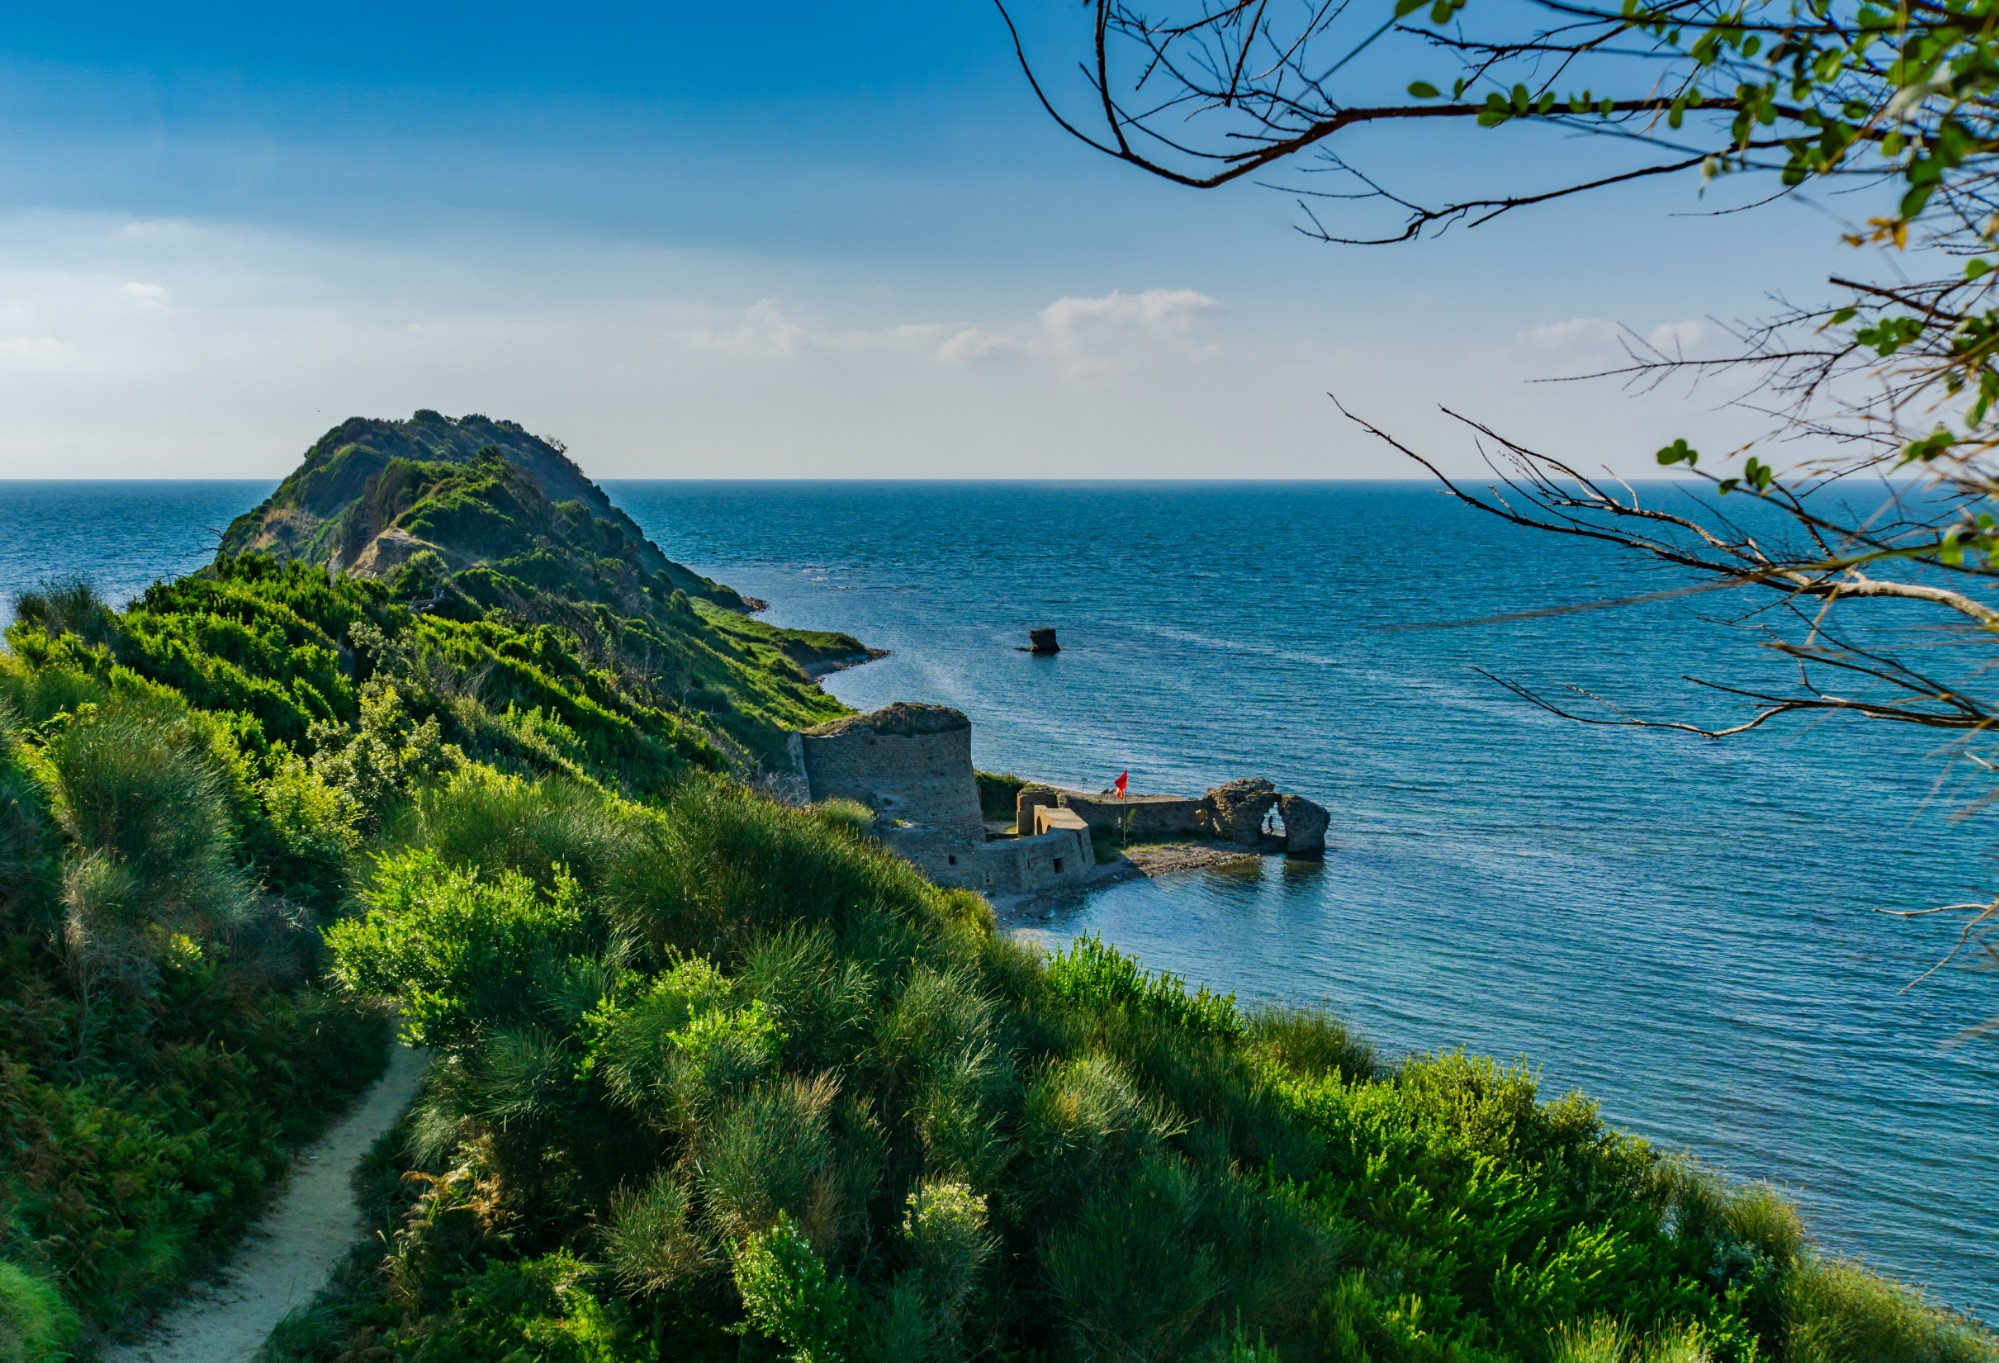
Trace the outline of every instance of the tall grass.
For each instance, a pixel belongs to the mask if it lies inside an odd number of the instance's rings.
[[[1969,1322],[1935,1308],[1912,1291],[1878,1277],[1850,1263],[1812,1256],[1804,1259],[1785,1279],[1781,1299],[1785,1328],[1783,1363],[1993,1363],[1999,1356],[1991,1336]]]

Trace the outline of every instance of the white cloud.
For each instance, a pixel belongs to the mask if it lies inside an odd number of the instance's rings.
[[[1599,345],[1614,341],[1622,332],[1617,324],[1598,317],[1581,317],[1530,327],[1520,333],[1520,338],[1524,343],[1545,349],[1560,349],[1583,345]]]
[[[937,358],[948,363],[961,364],[1019,355],[1053,363],[1072,377],[1105,372],[1128,372],[1155,358],[1205,358],[1218,352],[1207,332],[1223,305],[1210,296],[1191,289],[1150,289],[1134,295],[1116,291],[1098,297],[1061,297],[1040,310],[1034,327],[1015,334],[978,327],[962,328],[937,348]]]
[[[1720,333],[1712,323],[1699,319],[1662,322],[1644,330],[1595,316],[1574,318],[1530,327],[1517,334],[1520,342],[1537,348],[1556,351],[1587,351],[1606,353],[1631,347],[1643,350],[1646,346],[1671,355],[1691,354]]]
[[[834,328],[797,321],[774,299],[765,297],[726,324],[684,328],[679,338],[697,348],[748,358],[792,357],[807,352],[908,352],[958,366],[1014,356],[1046,364],[1069,376],[1131,371],[1160,358],[1204,358],[1218,351],[1206,332],[1223,305],[1212,297],[1190,289],[1151,289],[1133,295],[1116,291],[1097,297],[1062,296],[1039,310],[1033,322],[1010,330],[975,324],[905,323],[873,328]]]
[[[755,357],[788,357],[798,353],[806,339],[805,328],[785,316],[774,298],[765,298],[747,308],[737,325],[719,328],[694,327],[683,330],[681,337],[694,346],[733,355]]]
[[[950,477],[1411,475],[1407,461],[1337,419],[1327,389],[1450,468],[1478,468],[1476,448],[1434,406],[1441,399],[1535,445],[1649,468],[1663,430],[1717,448],[1739,438],[1689,421],[1685,400],[1632,402],[1613,386],[1548,390],[1521,382],[1586,361],[1568,346],[1615,343],[1616,328],[1596,317],[1525,331],[1512,322],[1470,327],[1440,356],[1433,338],[1450,307],[1359,344],[1341,322],[1301,324],[1247,287],[1228,312],[1253,324],[1223,328],[1219,301],[1187,287],[1087,294],[962,273],[842,277],[756,256],[593,241],[455,237],[446,250],[429,243],[323,237],[229,225],[0,213],[0,474],[281,476],[319,433],[345,416],[482,411],[564,434],[594,476]],[[1586,305],[1612,317],[1628,300],[1607,296]],[[1239,447],[1260,452],[1251,465],[1216,457]]]
[[[155,283],[133,281],[123,284],[118,293],[125,302],[136,310],[149,311],[165,309],[169,304],[169,292],[167,288]]]
[[[936,348],[936,358],[949,364],[967,364],[1012,355],[1026,354],[1026,346],[1022,341],[982,328],[973,327],[958,331]]]
[[[1163,352],[1199,358],[1213,353],[1216,347],[1204,337],[1209,324],[1222,309],[1217,299],[1190,289],[1151,289],[1132,296],[1117,292],[1094,298],[1065,297],[1050,304],[1040,312],[1040,325],[1055,355],[1071,373],[1135,367],[1143,358]]]
[[[24,362],[45,361],[61,358],[70,353],[72,348],[57,338],[43,336],[0,337],[0,362]]]
[[[1659,324],[1646,333],[1645,340],[1653,348],[1672,356],[1691,355],[1717,334],[1717,329],[1706,321],[1695,319]]]

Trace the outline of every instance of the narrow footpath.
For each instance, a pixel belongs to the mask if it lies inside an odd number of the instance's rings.
[[[352,1186],[353,1174],[372,1145],[400,1116],[415,1096],[428,1057],[398,1045],[393,1047],[386,1072],[342,1120],[299,1156],[279,1200],[249,1231],[224,1269],[162,1316],[145,1341],[105,1349],[102,1363],[248,1363],[284,1316],[311,1302],[364,1231]]]

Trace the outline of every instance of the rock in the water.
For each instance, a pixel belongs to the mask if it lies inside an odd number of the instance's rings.
[[[1053,654],[1061,651],[1057,638],[1057,630],[1051,627],[1043,627],[1030,629],[1030,646],[1028,651],[1034,654]]]
[[[1285,794],[1278,801],[1279,812],[1285,826],[1286,854],[1300,856],[1323,856],[1330,813],[1322,806],[1304,797]]]
[[[1261,778],[1240,778],[1211,789],[1205,797],[1209,826],[1219,838],[1255,847],[1261,842],[1263,821],[1271,808],[1278,803],[1279,797],[1274,784]]]

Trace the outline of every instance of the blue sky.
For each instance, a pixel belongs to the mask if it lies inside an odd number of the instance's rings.
[[[232,4],[23,6],[0,36],[0,476],[280,476],[323,428],[350,414],[484,410],[560,436],[600,476],[1400,476],[1406,465],[1337,422],[1328,389],[1461,468],[1475,456],[1433,409],[1446,402],[1583,460],[1637,469],[1671,433],[1724,443],[1744,427],[1678,390],[1635,401],[1608,387],[1530,384],[1616,358],[1615,326],[1700,341],[1710,317],[1755,315],[1769,290],[1808,292],[1841,257],[1830,222],[1805,207],[1699,220],[1693,180],[1651,186],[1411,247],[1331,248],[1304,240],[1284,196],[1246,185],[1207,195],[1152,182],[1069,141],[1035,106],[989,3],[882,0],[865,6],[349,5],[304,11]],[[1375,155],[1439,182],[1478,172],[1497,144],[1474,137],[1376,142]],[[1032,49],[1058,71],[1084,38],[1085,8],[1063,1],[1022,7]],[[1530,173],[1549,145],[1506,148]]]

